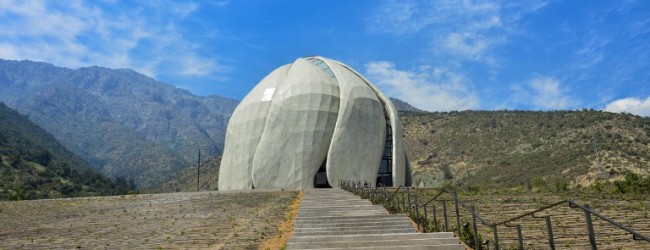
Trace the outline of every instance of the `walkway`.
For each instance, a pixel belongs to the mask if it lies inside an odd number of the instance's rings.
[[[422,249],[461,250],[465,248],[453,237],[453,233],[418,233],[407,217],[403,214],[389,214],[381,205],[372,205],[368,200],[362,199],[344,190],[332,188],[333,189],[320,189],[306,190],[294,226],[294,237],[288,240],[286,249],[413,249],[417,250]]]

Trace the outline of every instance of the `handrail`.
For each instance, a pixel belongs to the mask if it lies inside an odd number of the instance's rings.
[[[452,199],[456,204],[457,210],[459,204],[464,208],[472,215],[474,222],[473,228],[476,228],[477,219],[484,226],[492,228],[495,239],[494,243],[495,249],[500,249],[497,230],[497,226],[518,227],[518,235],[520,246],[522,241],[520,225],[512,225],[511,222],[530,216],[534,218],[545,218],[549,234],[549,244],[554,250],[554,242],[552,234],[550,215],[538,217],[537,213],[550,209],[566,203],[572,208],[581,210],[585,213],[585,217],[589,234],[589,240],[592,247],[596,247],[596,239],[591,218],[591,214],[606,222],[631,234],[633,240],[644,240],[650,243],[650,237],[642,234],[632,228],[626,226],[604,216],[596,212],[587,206],[580,205],[574,201],[569,199],[556,202],[502,221],[491,223],[480,217],[477,211],[459,198],[457,194],[443,187],[434,197],[419,205],[416,198],[414,205],[409,204],[408,216],[420,216],[419,211],[413,211],[412,208],[425,207],[425,219],[426,217],[426,206],[435,201],[446,201],[445,199],[438,200],[439,197],[446,193],[450,195]],[[394,199],[397,194],[404,186],[400,186],[388,196],[388,192],[385,185],[379,183],[377,188],[382,188],[384,195],[386,201],[390,201]],[[355,187],[353,182],[346,182],[344,186],[350,191],[355,192],[353,191],[364,188],[360,186]],[[444,212],[445,220],[445,228],[447,227],[446,212]],[[392,204],[384,203],[384,206],[392,206]],[[422,223],[419,218],[415,223]]]
[[[423,204],[423,206],[428,205],[430,202],[435,200],[441,195],[448,190],[444,189],[443,190],[438,193],[438,194],[428,201]]]
[[[589,208],[590,207],[583,206],[578,204],[572,200],[566,200],[569,204],[575,207],[577,207],[583,210],[584,211],[588,212],[611,224],[632,234],[634,240],[640,240],[642,239],[647,241],[650,242],[650,237],[641,234],[636,231],[610,219],[597,213]],[[637,237],[641,238],[639,239],[635,238]]]
[[[480,217],[472,207],[467,205],[461,200],[457,198],[455,194],[451,196],[453,197],[457,200],[460,205],[462,206],[478,219],[483,225],[488,226],[489,224],[487,221]]]
[[[551,208],[562,204],[566,202],[567,202],[567,200],[564,200],[557,202],[538,209],[530,212],[525,213],[515,217],[500,222],[494,223],[487,225],[487,226],[491,227],[505,224],[506,223],[510,222],[523,218],[527,216],[531,216],[538,212],[540,212]]]
[[[589,213],[594,215],[599,218],[619,228],[624,230],[633,235],[634,239],[638,240],[642,239],[650,242],[650,237],[643,235],[639,233],[635,230],[631,228],[625,226],[602,215],[594,211],[587,207],[580,205],[573,200],[567,199],[543,207],[530,212],[525,213],[515,217],[499,222],[487,225],[487,226],[492,227],[500,225],[505,225],[506,223],[514,221],[523,218],[527,216],[534,216],[534,214],[557,206],[567,203],[573,208],[578,208]]]
[[[489,224],[487,221],[482,218],[472,209],[461,200],[459,199],[458,198],[456,194],[446,189],[442,189],[442,191],[441,191],[431,199],[420,206],[425,206],[429,204],[431,202],[435,200],[444,193],[446,193],[450,194],[455,201],[459,201],[457,202],[472,214],[476,216],[483,225],[488,226]]]
[[[456,193],[444,188],[424,204],[419,205],[416,198],[414,206],[409,206],[408,213],[412,216],[416,216],[411,212],[413,207],[425,207],[430,203],[434,201],[447,201],[437,199],[445,193],[449,194],[456,203],[456,208],[458,208],[458,204],[465,208],[472,216],[474,220],[474,228],[476,228],[476,218],[485,226],[493,229],[495,240],[495,248],[499,250],[497,227],[502,225],[507,227],[521,227],[518,225],[511,225],[510,223],[528,216],[535,218],[545,218],[549,232],[549,243],[554,250],[554,244],[551,226],[550,216],[545,216],[539,217],[535,214],[566,203],[572,208],[578,208],[584,212],[589,233],[589,240],[592,247],[596,247],[596,241],[591,218],[591,214],[610,224],[633,235],[633,240],[644,240],[650,242],[650,237],[646,236],[631,228],[619,223],[596,212],[587,206],[580,205],[573,200],[567,199],[550,204],[529,212],[524,213],[506,220],[501,221],[494,223],[490,223],[486,220],[480,217],[472,205],[471,207],[457,197]],[[389,197],[384,200],[391,201],[403,186],[400,185]],[[522,236],[518,235],[520,247],[522,244]],[[355,186],[347,184],[347,188],[355,189]],[[387,195],[384,185],[378,184],[383,187],[384,195]],[[445,229],[446,227],[446,213],[445,211]],[[521,234],[520,228],[518,228],[518,234]],[[390,206],[386,202],[384,206]],[[419,211],[415,211],[419,217]],[[421,223],[418,218],[417,224]]]
[[[385,199],[388,201],[392,200],[395,195],[403,186],[401,184],[392,194],[389,198]]]

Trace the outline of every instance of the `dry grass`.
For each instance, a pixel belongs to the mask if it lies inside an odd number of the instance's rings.
[[[460,194],[459,198],[469,205],[475,205],[479,215],[491,223],[506,220],[567,198],[567,197],[549,193],[543,194],[531,193],[533,194]],[[572,197],[580,204],[588,204],[595,211],[607,217],[634,229],[643,234],[650,235],[650,200],[603,199],[594,197]],[[536,214],[539,216],[550,215],[552,219],[556,247],[563,249],[589,249],[589,243],[583,210],[574,209],[565,204]],[[631,235],[597,218],[592,216],[597,242],[599,249],[650,249],[650,242],[633,240]],[[513,222],[512,224],[522,225],[525,249],[548,249],[548,237],[546,233],[546,226],[543,219],[536,219],[529,216]],[[498,230],[502,248],[516,247],[517,236],[515,228],[501,226]],[[456,222],[453,202],[447,197],[447,205],[450,227],[454,227]],[[492,229],[479,225],[479,232],[485,239],[489,239],[494,243]],[[436,194],[437,190],[425,189],[415,190],[419,193],[418,198],[423,200]],[[471,222],[471,216],[466,210],[461,208],[461,223]],[[441,223],[443,213],[440,202],[432,202],[436,207],[439,223]],[[433,214],[432,207],[428,206],[429,217]]]
[[[280,223],[278,227],[279,234],[275,237],[268,239],[261,244],[259,249],[264,250],[274,250],[283,249],[286,245],[287,240],[293,236],[293,230],[295,221],[304,193],[305,192],[301,191],[295,201],[290,205],[290,209],[285,216],[285,220]]]
[[[257,249],[265,239],[273,238],[280,234],[276,225],[283,221],[290,204],[295,198],[298,192],[286,192],[274,191],[264,192],[205,192],[135,195],[104,197],[0,202],[0,249],[68,249],[75,248],[98,249],[131,249],[135,248],[150,249]]]

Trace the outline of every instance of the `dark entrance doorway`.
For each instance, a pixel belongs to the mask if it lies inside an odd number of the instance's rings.
[[[386,134],[383,153],[381,159],[380,166],[376,182],[378,187],[381,184],[385,186],[393,186],[392,179],[392,155],[393,145],[392,132],[392,128],[389,122],[389,118],[386,116]]]
[[[326,167],[326,163],[327,161],[325,160],[319,169],[317,173],[314,178],[314,187],[317,188],[331,188],[327,178]]]

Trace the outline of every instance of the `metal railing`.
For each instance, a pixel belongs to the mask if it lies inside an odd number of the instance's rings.
[[[492,244],[496,250],[501,248],[499,241],[499,233],[498,229],[502,227],[515,228],[517,232],[518,249],[524,249],[522,226],[513,222],[527,217],[545,220],[549,249],[555,249],[555,243],[551,215],[538,215],[544,211],[562,205],[567,205],[571,208],[580,210],[584,212],[585,222],[591,249],[597,249],[597,243],[592,218],[594,216],[607,223],[632,235],[633,240],[650,242],[650,237],[642,234],[631,228],[621,224],[594,211],[588,206],[579,204],[569,199],[557,202],[503,221],[491,223],[480,216],[476,211],[474,207],[459,199],[456,193],[447,189],[443,189],[424,203],[420,203],[417,194],[409,187],[400,186],[391,191],[386,186],[372,187],[360,182],[340,181],[341,188],[369,200],[375,204],[381,204],[392,213],[405,213],[417,224],[419,232],[429,232],[452,231],[467,244],[475,249],[489,248]],[[491,228],[494,242],[487,240],[483,241],[477,229],[479,222],[481,226]],[[471,228],[469,222],[461,224],[460,206],[471,215]],[[455,226],[449,222],[448,207],[451,203],[454,207]],[[438,216],[436,206],[441,206],[442,214]]]

